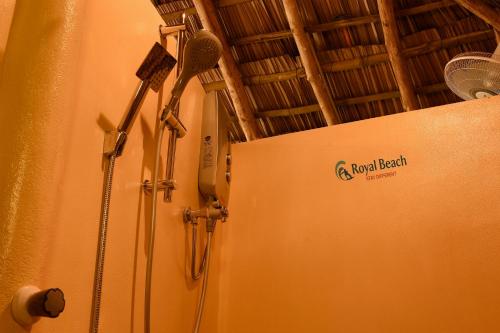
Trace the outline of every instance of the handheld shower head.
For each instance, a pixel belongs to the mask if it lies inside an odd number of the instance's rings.
[[[128,107],[127,111],[124,115],[118,127],[118,132],[124,132],[128,134],[149,89],[150,88],[157,92],[177,62],[175,58],[168,53],[163,46],[156,42],[137,71],[136,74],[141,80],[141,81]]]
[[[192,38],[188,40],[185,46],[184,51],[183,63],[182,70],[172,90],[170,98],[161,116],[161,120],[164,121],[168,113],[172,111],[177,105],[182,94],[187,84],[192,77],[213,67],[216,65],[222,53],[222,45],[219,39],[212,33],[206,30],[197,31]]]

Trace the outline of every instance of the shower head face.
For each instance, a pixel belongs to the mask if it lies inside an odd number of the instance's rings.
[[[161,116],[161,120],[164,121],[169,113],[173,111],[178,105],[182,94],[187,84],[191,78],[215,66],[220,58],[222,53],[222,44],[218,38],[212,33],[206,30],[200,30],[194,34],[192,38],[188,40],[184,48],[184,54],[181,73],[177,79],[173,88],[168,102]]]
[[[197,31],[192,38],[188,40],[185,46],[183,62],[182,75],[190,78],[215,66],[220,58],[222,53],[222,45],[219,39],[212,33],[206,30]]]
[[[175,58],[168,53],[163,46],[156,42],[148,54],[141,65],[136,74],[142,81],[149,81],[151,89],[158,93],[161,86],[177,62]]]
[[[137,71],[136,74],[142,81],[139,86],[129,105],[127,110],[118,126],[118,131],[129,133],[137,116],[139,110],[150,88],[157,92],[158,92],[167,77],[177,62],[175,58],[168,53],[163,46],[158,43],[156,43],[150,51]]]

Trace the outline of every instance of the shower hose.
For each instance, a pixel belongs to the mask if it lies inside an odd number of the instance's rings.
[[[209,270],[211,251],[211,247],[213,231],[207,231],[207,242],[201,268],[198,274],[198,279],[200,274],[204,271],[202,287],[201,293],[197,307],[197,311],[195,325],[192,333],[199,333],[203,312],[205,301],[206,293],[208,286],[208,282]],[[194,272],[191,273],[194,275]]]
[[[160,122],[158,130],[159,134],[156,143],[155,161],[152,178],[152,204],[150,224],[150,228],[146,269],[145,296],[145,302],[144,306],[145,316],[144,325],[145,329],[145,333],[150,333],[151,307],[151,296],[152,274],[154,247],[155,236],[157,203],[158,185],[159,163],[160,165],[161,145],[165,124]]]
[[[104,182],[102,203],[100,223],[99,230],[97,255],[96,256],[96,263],[94,279],[94,284],[92,304],[91,324],[90,333],[97,333],[98,331],[99,320],[101,300],[103,275],[104,265],[105,249],[107,234],[109,215],[109,210],[111,195],[112,184],[115,161],[117,156],[114,152],[109,158]]]

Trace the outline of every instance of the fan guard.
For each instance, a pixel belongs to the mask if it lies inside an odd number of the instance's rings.
[[[447,85],[453,92],[464,100],[468,100],[494,96],[500,94],[500,54],[496,52],[494,54],[481,52],[466,52],[458,55],[448,62],[445,68],[444,74]]]

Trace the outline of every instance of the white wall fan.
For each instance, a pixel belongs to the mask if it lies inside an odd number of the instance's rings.
[[[448,86],[453,92],[464,100],[468,100],[488,97],[500,95],[500,44],[496,49],[494,53],[476,52],[468,52],[457,55],[446,64],[444,72],[445,79]]]

